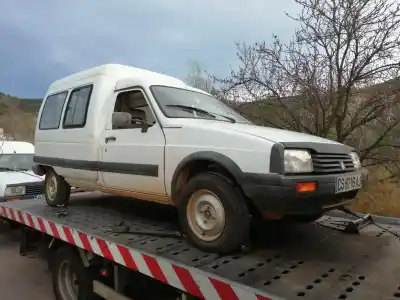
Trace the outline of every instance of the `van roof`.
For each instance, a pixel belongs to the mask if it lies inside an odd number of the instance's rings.
[[[50,85],[49,89],[51,90],[61,88],[59,89],[64,89],[66,85],[72,82],[76,82],[91,77],[101,75],[107,75],[113,77],[116,81],[127,78],[132,78],[140,80],[142,82],[148,82],[152,84],[156,83],[169,85],[180,86],[184,87],[186,85],[183,81],[173,77],[148,70],[125,65],[117,64],[104,64],[98,66],[86,69],[69,75],[65,77],[55,81]]]
[[[16,153],[27,154],[34,154],[34,145],[28,142],[18,141],[0,141],[0,157],[2,153],[3,154],[12,154]]]

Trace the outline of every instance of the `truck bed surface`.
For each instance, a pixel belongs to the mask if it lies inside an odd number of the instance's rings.
[[[185,239],[167,235],[177,230],[175,210],[168,206],[158,205],[96,193],[84,193],[72,196],[67,208],[49,208],[43,200],[25,200],[0,204],[2,215],[29,225],[26,216],[22,216],[19,212],[70,228],[78,232],[143,253],[161,261],[160,266],[147,270],[136,264],[127,266],[146,274],[150,270],[152,277],[170,283],[183,275],[178,272],[173,276],[163,267],[164,261],[189,269],[193,273],[197,272],[210,278],[216,278],[220,283],[211,282],[221,299],[242,299],[240,290],[252,292],[258,296],[253,299],[307,299],[311,300],[340,299],[354,300],[359,299],[400,299],[400,242],[398,238],[384,229],[400,234],[400,222],[380,223],[381,229],[372,224],[364,228],[360,234],[348,234],[320,225],[337,220],[346,220],[340,217],[326,216],[313,224],[260,224],[253,227],[254,244],[249,253],[239,253],[224,256],[203,252],[189,245]],[[207,299],[214,299],[210,290],[194,275],[193,287],[181,280],[185,289],[195,291],[198,285],[199,293]],[[119,233],[117,228],[122,228],[121,222],[129,226],[129,230],[136,233]],[[111,255],[107,258],[120,262],[122,258]],[[231,290],[223,285],[234,287],[235,295],[231,296]],[[36,227],[46,230],[45,225],[38,223]],[[86,248],[83,239],[80,246],[76,241],[77,246]],[[77,239],[74,234],[66,239]],[[89,243],[96,254],[93,243]],[[147,265],[151,265],[153,261],[146,261]],[[160,269],[156,275],[153,269]],[[54,231],[54,227],[46,229]]]

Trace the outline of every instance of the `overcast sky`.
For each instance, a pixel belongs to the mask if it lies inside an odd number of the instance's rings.
[[[237,62],[234,41],[254,42],[260,40],[269,40],[273,32],[283,37],[290,37],[294,30],[294,24],[285,16],[284,12],[294,13],[297,8],[291,0],[163,0],[107,0],[80,1],[76,0],[61,1],[25,0],[2,0],[0,6],[0,91],[20,97],[43,97],[47,87],[52,81],[77,71],[103,63],[118,63],[136,66],[164,73],[184,79],[188,71],[188,60],[196,60],[211,73],[223,75]]]

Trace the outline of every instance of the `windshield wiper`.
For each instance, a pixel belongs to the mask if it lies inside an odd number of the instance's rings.
[[[174,104],[169,105],[165,105],[168,107],[173,107],[186,109],[190,109],[190,110],[205,114],[211,117],[215,118],[215,114],[216,115],[223,117],[227,119],[233,123],[236,123],[236,121],[234,118],[230,117],[220,114],[212,112],[209,112],[205,110],[198,108],[184,105],[176,104]]]

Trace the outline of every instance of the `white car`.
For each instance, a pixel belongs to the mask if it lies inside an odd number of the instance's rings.
[[[27,142],[15,141],[0,141],[0,202],[7,201],[36,198],[41,198],[44,193],[44,176],[40,176],[33,173],[32,168],[33,164],[34,148],[33,144]]]
[[[248,238],[251,217],[267,219],[289,217],[311,221],[330,209],[342,206],[355,197],[362,184],[359,158],[351,147],[319,137],[296,132],[256,126],[229,107],[206,92],[191,87],[176,78],[137,68],[119,65],[103,65],[73,74],[52,83],[48,89],[38,115],[35,136],[35,172],[39,175],[46,174],[45,195],[47,203],[52,206],[67,203],[70,193],[70,186],[177,206],[181,226],[189,241],[203,250],[225,253],[238,249]]]

